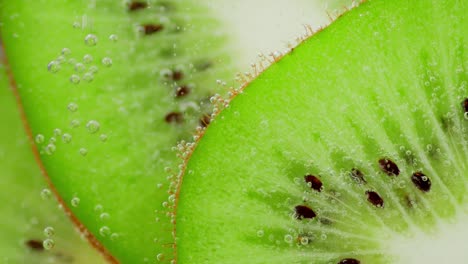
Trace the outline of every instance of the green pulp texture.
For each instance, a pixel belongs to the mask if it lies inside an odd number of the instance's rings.
[[[147,7],[134,9],[128,1],[101,1],[49,0],[21,1],[2,1],[0,5],[1,33],[18,91],[42,161],[52,182],[71,211],[106,248],[122,263],[169,262],[172,258],[173,239],[172,208],[173,199],[168,192],[173,182],[169,168],[176,166],[178,159],[171,149],[179,140],[188,140],[208,109],[209,97],[219,90],[215,79],[231,75],[233,71],[226,45],[226,37],[218,31],[219,24],[204,7],[193,1],[143,1]],[[179,87],[191,91],[181,95]]]
[[[364,263],[396,263],[399,256],[388,254],[386,249],[393,236],[437,232],[436,223],[449,221],[465,211],[468,168],[468,122],[461,103],[467,98],[468,4],[464,1],[441,1],[371,0],[344,15],[327,28],[308,39],[250,83],[210,125],[196,147],[186,167],[178,200],[177,215],[178,263],[337,263],[346,258],[353,258]],[[307,184],[304,175],[317,176],[323,185],[319,192]],[[381,159],[392,160],[400,172],[392,174],[379,164]],[[306,206],[316,214],[310,219],[296,209],[298,205]]]
[[[0,200],[2,204],[0,211],[2,218],[0,226],[0,262],[6,264],[35,263],[39,264],[52,263],[66,263],[70,261],[77,263],[104,263],[103,258],[80,236],[64,213],[60,208],[47,187],[44,179],[33,157],[30,144],[24,131],[14,97],[9,85],[4,65],[0,64],[0,122],[3,126],[0,130]],[[51,239],[54,246],[52,250],[46,250],[39,248],[33,249],[30,245],[42,246],[42,242],[47,239]],[[43,231],[48,227],[52,227],[54,231],[47,236]]]

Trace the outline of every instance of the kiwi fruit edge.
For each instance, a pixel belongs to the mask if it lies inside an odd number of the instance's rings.
[[[91,247],[87,241],[77,231],[54,199],[44,180],[32,154],[28,139],[24,131],[19,112],[12,109],[17,109],[15,99],[9,88],[9,84],[4,65],[0,64],[0,121],[3,127],[0,133],[0,151],[1,155],[0,164],[1,172],[0,183],[1,189],[0,200],[3,201],[0,210],[2,217],[0,247],[0,263],[35,263],[40,264],[51,263],[106,263],[101,255]]]
[[[217,90],[225,91],[230,84],[216,86],[215,80],[230,75],[235,71],[226,37],[219,29],[222,25],[202,6],[195,2],[179,1],[41,1],[4,1],[0,3],[1,32],[12,75],[16,83],[16,93],[19,97],[30,129],[30,136],[35,142],[35,151],[67,211],[80,220],[89,232],[88,238],[114,262],[131,263],[171,262],[174,247],[172,209],[168,205],[175,198],[166,192],[174,182],[170,168],[177,167],[176,153],[171,149],[178,141],[191,139],[195,127],[209,123],[211,107],[209,99]]]
[[[212,122],[194,146],[189,146],[182,174],[182,183],[176,197],[176,220],[177,262],[182,263],[441,263],[463,261],[467,208],[466,190],[467,186],[468,120],[467,64],[468,6],[464,1],[396,1],[370,0],[342,16],[330,26],[313,35],[249,83]]]

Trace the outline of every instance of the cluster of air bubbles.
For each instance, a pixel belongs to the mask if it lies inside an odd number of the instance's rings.
[[[59,56],[53,60],[50,61],[47,66],[47,70],[52,73],[56,73],[60,71],[65,62],[75,71],[68,78],[71,83],[76,85],[81,83],[83,81],[89,83],[94,80],[94,76],[98,71],[98,65],[93,65],[94,57],[90,54],[84,54],[82,61],[78,61],[74,58],[68,56],[73,52],[68,48],[63,48]],[[98,42],[97,36],[93,34],[87,34],[84,39],[85,45],[91,47],[96,46]],[[113,62],[110,57],[107,56],[101,59],[101,63],[106,67],[112,66]],[[116,34],[109,37],[112,40],[117,38]]]
[[[80,198],[76,197],[73,197],[71,200],[71,205],[74,207],[78,207],[80,203]]]

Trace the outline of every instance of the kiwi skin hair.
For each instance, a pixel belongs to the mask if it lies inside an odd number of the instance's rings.
[[[247,85],[213,121],[195,144],[188,147],[187,160],[183,167],[181,183],[176,202],[176,225],[177,259],[179,263],[354,263],[461,263],[468,259],[464,239],[468,234],[467,222],[468,116],[467,66],[468,4],[463,1],[396,1],[373,0],[364,3],[344,15],[281,58]]]

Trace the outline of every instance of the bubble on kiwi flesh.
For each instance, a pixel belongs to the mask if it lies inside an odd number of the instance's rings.
[[[23,129],[14,97],[9,88],[4,65],[0,64],[0,123],[7,128],[0,131],[0,166],[1,170],[0,183],[0,200],[3,201],[0,211],[2,218],[0,228],[0,263],[36,263],[40,264],[51,263],[105,263],[104,258],[88,244],[86,240],[81,237],[51,194],[51,190],[46,187],[46,183],[33,157],[27,137]],[[47,247],[53,244],[53,248],[46,249],[44,242]]]
[[[23,105],[32,138],[39,139],[36,143],[37,152],[53,184],[65,202],[66,206],[106,248],[122,263],[171,262],[173,248],[171,195],[166,192],[173,183],[169,169],[177,166],[178,159],[172,148],[179,140],[190,140],[195,129],[212,112],[208,99],[216,92],[225,92],[230,85],[218,86],[215,80],[232,77],[235,67],[230,58],[234,57],[226,47],[227,38],[220,23],[207,8],[195,1],[110,1],[11,1],[2,3],[0,9],[2,26],[1,31],[17,92]]]
[[[183,169],[183,177],[177,201],[176,234],[178,263],[427,263],[462,262],[467,258],[464,238],[467,234],[467,183],[468,123],[465,118],[468,76],[466,71],[468,23],[467,17],[468,5],[462,1],[389,1],[376,0],[365,2],[304,42],[249,84],[208,126]]]

